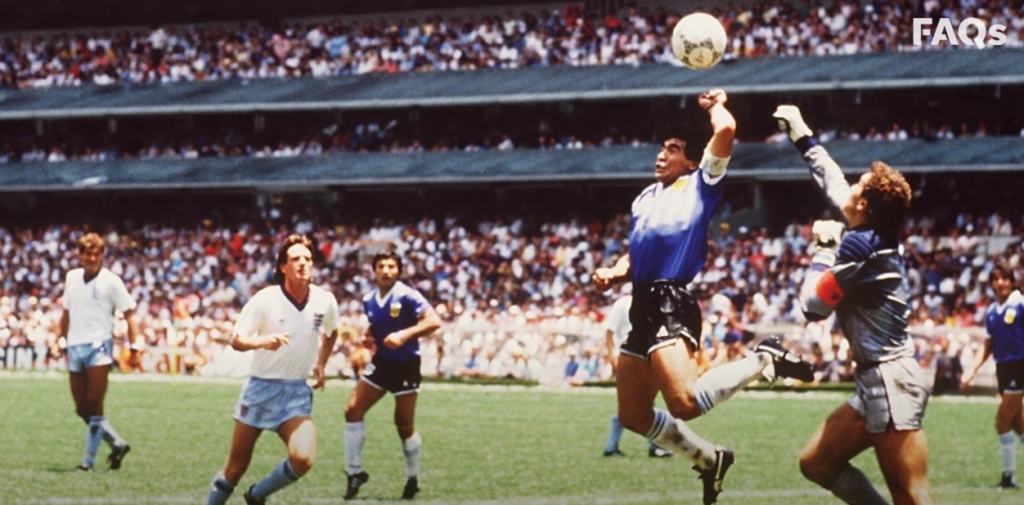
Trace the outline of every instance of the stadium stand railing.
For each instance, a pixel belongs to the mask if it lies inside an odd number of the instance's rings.
[[[0,90],[0,120],[107,116],[358,109],[382,109],[407,107],[551,102],[570,100],[605,100],[698,94],[728,82],[730,94],[985,85],[1024,85],[1024,48],[984,51],[931,51],[738,60],[723,64],[713,72],[689,71],[669,65],[646,64],[637,66],[561,67],[512,70],[487,70],[346,76],[323,78],[215,81],[150,85],[61,87],[35,90]]]
[[[286,158],[255,158],[238,157],[12,164],[0,170],[0,192],[35,191],[69,191],[123,189],[225,188],[250,189],[322,189],[326,186],[516,183],[546,183],[563,181],[648,180],[656,147],[614,147],[571,150],[522,149],[509,151],[443,152],[407,154],[350,154]],[[1018,137],[990,137],[932,142],[921,140],[870,143],[870,150],[863,141],[836,141],[828,144],[829,152],[851,173],[858,173],[880,158],[906,173],[1019,171],[1024,164],[1024,150]],[[806,180],[807,170],[793,147],[783,144],[737,144],[730,165],[732,180]]]

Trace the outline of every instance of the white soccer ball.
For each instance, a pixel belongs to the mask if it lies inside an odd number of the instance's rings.
[[[671,41],[673,53],[684,65],[690,68],[700,70],[707,69],[717,64],[722,58],[726,48],[727,40],[726,32],[723,26],[715,17],[705,13],[694,13],[681,18],[674,28]]]

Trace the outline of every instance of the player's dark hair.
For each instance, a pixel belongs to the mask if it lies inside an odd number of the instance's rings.
[[[403,269],[403,263],[401,258],[395,250],[388,250],[376,254],[373,258],[372,266],[375,271],[379,262],[388,259],[394,260],[397,264],[399,275],[400,276]]]
[[[288,259],[288,250],[295,245],[304,245],[310,252],[315,265],[316,261],[316,250],[311,239],[304,235],[292,234],[285,239],[278,252],[275,265],[274,280],[275,284],[283,285],[285,278],[281,267],[287,263]]]
[[[861,189],[861,197],[867,201],[866,220],[868,226],[885,239],[896,241],[904,222],[912,197],[910,185],[902,175],[885,163],[880,161],[876,161],[871,164],[870,172],[871,176]]]
[[[1008,279],[1011,283],[1015,284],[1016,280],[1012,270],[1002,265],[996,265],[992,270],[989,277],[989,283],[991,284],[997,277],[1005,279]]]
[[[683,152],[686,158],[696,164],[700,163],[705,149],[712,136],[712,131],[705,117],[703,122],[698,119],[694,119],[668,125],[661,131],[660,140],[663,142],[670,139],[678,139],[684,142],[684,147]]]

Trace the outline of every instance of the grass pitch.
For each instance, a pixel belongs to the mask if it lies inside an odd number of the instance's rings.
[[[420,396],[416,424],[424,439],[420,502],[432,504],[700,504],[700,484],[685,458],[648,459],[643,438],[626,432],[621,447],[627,458],[605,458],[600,455],[616,400],[610,390],[558,393],[530,389],[427,385]],[[231,414],[240,383],[203,383],[187,380],[137,380],[135,376],[113,376],[107,399],[107,416],[133,447],[120,472],[105,471],[106,446],[101,449],[96,473],[75,474],[83,450],[85,425],[75,417],[65,376],[17,375],[0,377],[0,409],[3,413],[0,504],[159,504],[204,503],[209,480],[225,461],[233,425]],[[800,476],[796,457],[812,431],[845,398],[842,394],[742,394],[691,425],[698,433],[737,452],[737,463],[729,472],[719,504],[837,504],[841,503]],[[925,423],[931,450],[929,475],[938,504],[1021,504],[1024,492],[994,490],[1001,468],[993,422],[996,405],[991,399],[964,402],[938,399],[930,404]],[[314,418],[319,432],[317,461],[310,475],[271,498],[269,504],[341,504],[345,483],[344,471],[343,410],[351,386],[336,383],[314,397]],[[387,396],[368,415],[364,466],[372,477],[353,503],[397,500],[404,483],[403,456],[391,418],[394,402]],[[252,464],[229,503],[243,504],[241,493],[273,468],[286,454],[277,436],[266,432],[258,444]],[[871,452],[854,460],[876,485],[885,486]]]

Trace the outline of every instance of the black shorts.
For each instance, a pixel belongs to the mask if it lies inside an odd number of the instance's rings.
[[[417,392],[422,381],[420,356],[406,361],[394,361],[384,359],[374,356],[371,363],[363,373],[362,379],[379,389],[384,389],[397,396],[404,394]]]
[[[633,300],[630,308],[629,317],[632,328],[626,340],[621,347],[623,353],[647,359],[652,351],[673,341],[677,338],[683,338],[690,342],[694,349],[699,349],[702,324],[701,310],[696,300],[685,288],[686,283],[676,280],[657,280],[650,284],[636,285],[633,290]]]
[[[996,364],[996,371],[998,387],[1000,393],[1012,393],[1021,394],[1024,390],[1024,359],[1020,359]]]

